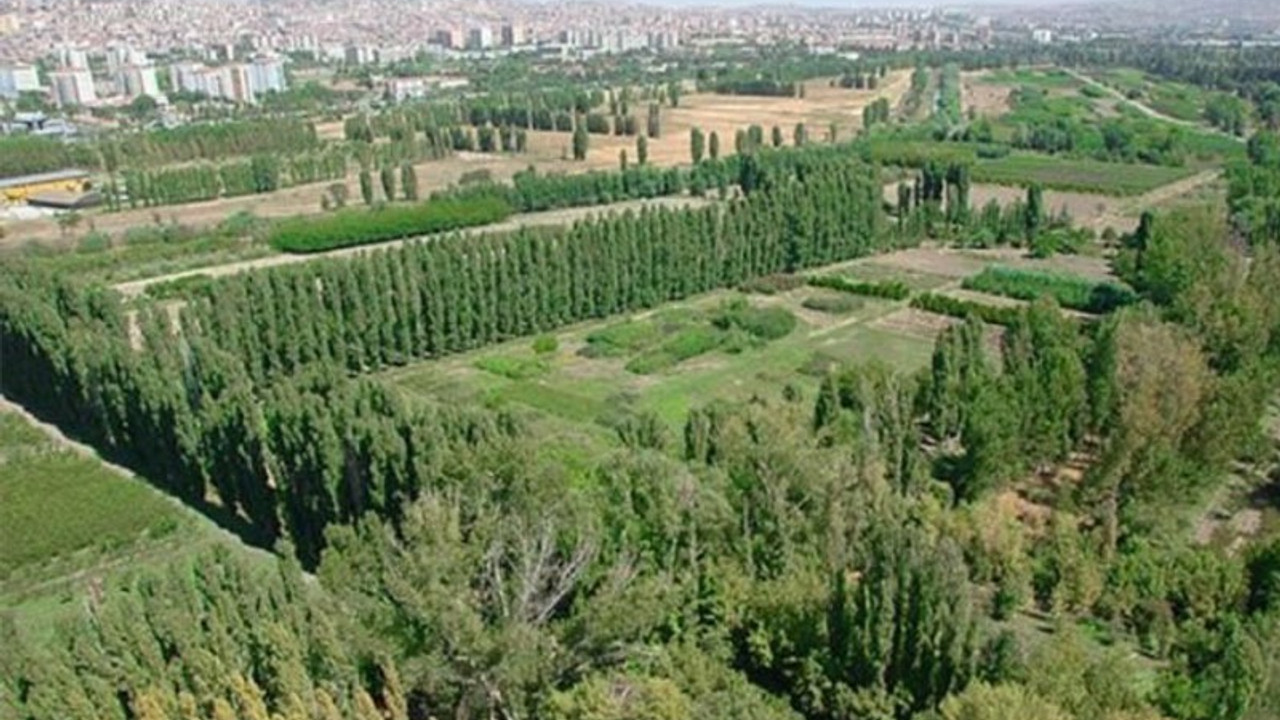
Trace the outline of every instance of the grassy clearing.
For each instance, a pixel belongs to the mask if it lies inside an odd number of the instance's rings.
[[[444,399],[476,398],[493,405],[511,405],[534,410],[540,416],[596,437],[612,437],[609,421],[621,412],[653,412],[676,434],[691,409],[718,400],[747,400],[753,396],[774,397],[788,385],[806,394],[816,390],[820,371],[831,363],[879,361],[906,370],[926,365],[932,351],[931,336],[890,333],[870,325],[905,305],[901,302],[800,287],[765,297],[744,298],[736,293],[715,293],[656,312],[569,328],[557,334],[558,350],[541,356],[549,369],[536,377],[515,378],[478,369],[476,357],[462,356],[418,364],[390,372],[385,378],[411,395]],[[516,366],[535,358],[526,340],[484,350],[483,358],[506,357]],[[818,296],[858,301],[833,312],[805,307],[806,301]],[[690,348],[697,351],[678,362],[637,367],[637,359],[679,356]],[[708,337],[718,340],[715,345],[702,343]]]
[[[1162,186],[1185,178],[1195,173],[1194,169],[1186,168],[1099,162],[1020,153],[1002,158],[978,161],[973,170],[974,182],[1019,186],[1038,184],[1050,189],[1087,192],[1115,196],[1134,196],[1144,194]]]
[[[1069,89],[1081,87],[1082,83],[1064,70],[1056,69],[1043,71],[1026,69],[1010,70],[1001,69],[993,71],[984,76],[982,80],[983,84],[1004,85],[1033,86],[1045,89]]]
[[[163,537],[177,529],[180,513],[172,503],[140,482],[121,477],[103,467],[99,462],[68,451],[29,446],[20,450],[7,449],[0,484],[0,577],[5,577],[24,567],[87,550],[105,554],[125,548],[141,538]]]

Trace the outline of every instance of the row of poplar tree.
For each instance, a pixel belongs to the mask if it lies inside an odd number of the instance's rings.
[[[198,505],[210,486],[223,487],[222,500],[264,537],[290,536],[309,563],[317,559],[324,526],[335,520],[355,520],[375,499],[392,513],[412,492],[378,492],[366,473],[384,465],[350,462],[350,428],[375,426],[368,413],[386,412],[383,403],[354,403],[349,411],[296,390],[293,377],[310,368],[328,367],[354,373],[463,350],[588,319],[646,307],[757,277],[865,255],[885,247],[879,184],[875,170],[847,158],[806,165],[803,182],[763,183],[756,192],[723,208],[655,210],[602,217],[569,227],[481,237],[454,237],[353,258],[252,273],[218,283],[215,291],[194,300],[181,316],[181,333],[175,334],[161,311],[140,312],[138,348],[131,344],[127,318],[110,292],[83,290],[38,274],[15,273],[4,280],[5,391],[81,435],[163,487]],[[263,422],[262,415],[301,405],[321,414],[300,419],[297,434],[288,434],[284,420]],[[391,473],[403,479],[412,476],[414,454],[402,445]],[[259,403],[259,392],[295,392],[295,400]],[[326,425],[335,442],[319,455],[316,437]]]
[[[348,163],[346,152],[336,151],[286,156],[256,155],[248,159],[217,164],[201,164],[152,170],[123,170],[118,183],[113,182],[108,185],[108,202],[114,209],[126,206],[132,208],[165,205],[271,192],[281,188],[329,180],[340,180],[346,177]]]
[[[946,717],[1122,718],[1151,716],[1150,705],[1176,719],[1242,718],[1260,696],[1279,598],[1280,550],[1244,561],[1197,549],[1176,555],[1147,539],[1174,499],[1207,487],[1248,447],[1275,382],[1280,313],[1267,299],[1280,278],[1280,257],[1265,246],[1246,264],[1217,213],[1188,211],[1145,223],[1122,243],[1120,273],[1152,303],[1085,325],[1040,302],[1017,318],[1001,338],[973,320],[941,335],[929,371],[917,377],[866,367],[829,377],[814,402],[791,394],[692,412],[684,429],[683,461],[650,450],[674,445],[661,427],[622,436],[627,447],[583,470],[547,459],[537,434],[510,413],[403,403],[394,391],[350,375],[407,357],[435,355],[579,319],[642,307],[763,274],[793,270],[887,248],[875,169],[812,149],[743,159],[746,196],[722,208],[608,217],[566,229],[430,243],[226,280],[182,314],[179,334],[160,307],[129,320],[114,294],[27,270],[0,276],[0,339],[6,362],[3,391],[198,506],[208,498],[265,543],[285,535],[321,582],[309,589],[287,565],[279,578],[250,573],[217,556],[109,592],[44,652],[32,653],[13,629],[1,629],[0,702],[11,701],[23,718],[312,717],[544,717],[554,720],[615,717],[898,718]],[[1074,650],[1023,660],[1015,633],[994,634],[980,618],[982,608],[999,618],[1026,604],[1029,591],[1040,608],[1069,619],[1046,644],[1055,646],[1081,616],[1136,635],[1163,662],[1149,699],[1128,691],[1124,666]],[[1029,549],[1003,546],[1006,519],[988,523],[977,502],[1083,449],[1098,459]]]

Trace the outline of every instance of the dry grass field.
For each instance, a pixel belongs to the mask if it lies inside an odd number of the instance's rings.
[[[775,98],[692,94],[682,97],[679,108],[663,108],[663,136],[649,140],[649,163],[666,166],[690,163],[689,136],[692,126],[719,133],[722,154],[732,153],[735,131],[757,123],[766,129],[766,136],[775,124],[783,129],[786,144],[791,144],[796,123],[805,122],[811,140],[825,140],[830,123],[836,123],[840,137],[848,138],[861,127],[863,108],[883,96],[896,106],[908,89],[911,75],[906,71],[891,72],[877,91],[861,91],[830,86],[830,79],[817,79],[807,82],[805,98]],[[238,212],[250,212],[259,217],[271,218],[319,212],[321,198],[332,183],[324,182],[285,189],[274,193],[112,213],[97,211],[89,212],[74,233],[64,233],[53,217],[2,223],[0,249],[36,240],[51,244],[74,244],[76,237],[92,229],[117,236],[128,228],[165,221],[198,228],[211,226]],[[487,170],[495,181],[508,180],[515,173],[534,164],[541,172],[572,172],[617,168],[620,152],[625,149],[632,163],[636,161],[636,138],[593,135],[586,162],[569,161],[570,133],[530,132],[528,153],[521,155],[463,153],[444,159],[416,164],[421,193],[426,194],[455,184],[465,173]],[[329,123],[317,129],[323,138],[341,138],[341,124]],[[358,178],[354,173],[347,178],[348,196],[359,202]]]
[[[690,160],[689,138],[691,129],[698,126],[709,137],[713,131],[719,135],[722,155],[732,153],[735,133],[754,124],[764,127],[767,141],[774,125],[782,129],[786,145],[792,145],[795,125],[804,122],[810,140],[826,140],[830,124],[836,124],[838,137],[851,138],[863,125],[862,111],[868,104],[885,97],[896,107],[910,87],[910,71],[895,71],[888,74],[877,90],[856,90],[832,86],[832,78],[815,79],[805,83],[805,98],[779,98],[721,95],[705,93],[684,95],[678,108],[662,108],[662,136],[649,141],[649,162],[664,166],[688,164]],[[587,166],[616,168],[620,151],[626,150],[631,161],[635,160],[635,137],[592,136]],[[569,135],[562,133],[533,133],[529,144],[534,153],[548,159],[561,157],[568,147]]]

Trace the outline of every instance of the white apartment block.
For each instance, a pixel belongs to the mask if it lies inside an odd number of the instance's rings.
[[[493,46],[493,33],[491,28],[487,26],[479,26],[471,29],[468,34],[467,45],[468,49],[486,49]]]
[[[57,55],[61,67],[72,70],[85,70],[89,69],[89,65],[88,52],[83,49],[64,46],[57,49]]]
[[[117,73],[117,85],[126,96],[133,98],[145,95],[156,99],[161,96],[155,68],[147,64],[122,67]]]
[[[274,57],[260,57],[247,64],[236,64],[214,67],[188,63],[173,65],[171,72],[175,88],[182,91],[201,93],[211,98],[249,104],[256,103],[261,95],[270,92],[281,92],[288,88],[282,60]]]
[[[52,72],[50,76],[55,101],[60,106],[87,106],[96,103],[97,96],[92,76],[88,70],[78,69],[71,69]]]
[[[0,97],[13,99],[18,97],[21,92],[37,92],[42,89],[39,83],[39,79],[36,69],[32,66],[26,65],[0,66]]]

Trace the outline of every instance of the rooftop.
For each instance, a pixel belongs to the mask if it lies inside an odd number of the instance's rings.
[[[75,169],[66,169],[57,171],[21,176],[0,179],[0,190],[27,185],[70,180],[84,179],[89,177],[89,173],[83,170]]]

